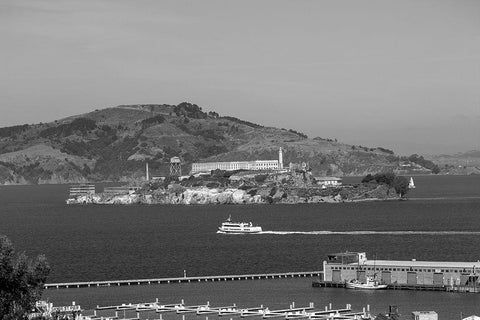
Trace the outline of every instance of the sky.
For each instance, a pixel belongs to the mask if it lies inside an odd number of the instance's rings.
[[[404,0],[400,1],[380,0],[290,0],[176,0],[172,1],[156,0],[0,0],[0,126],[44,122],[122,104],[177,104],[184,101],[197,104],[207,111],[214,111],[265,125],[297,130],[314,137],[332,138],[345,143],[373,147],[382,146],[404,155],[454,153],[480,148],[480,0]]]

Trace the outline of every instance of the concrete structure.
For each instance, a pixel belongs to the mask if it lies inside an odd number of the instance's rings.
[[[279,150],[279,160],[265,160],[243,161],[221,162],[192,163],[192,167],[191,174],[195,174],[201,172],[206,172],[219,169],[220,170],[230,171],[241,170],[279,170],[283,169],[283,152],[281,147]]]
[[[294,163],[290,162],[289,165],[288,170],[291,171],[304,171],[304,172],[309,170],[309,164],[305,162],[298,163]]]
[[[69,191],[69,197],[73,197],[85,195],[91,195],[95,194],[95,185],[93,184],[79,184],[75,185],[71,185]]]
[[[282,170],[283,168],[283,151],[281,147],[279,149],[279,169]]]
[[[132,194],[136,192],[136,191],[140,189],[139,187],[119,186],[121,187],[104,187],[104,189],[103,193],[109,194],[112,195],[121,195]]]
[[[367,260],[365,252],[346,252],[328,255],[328,260],[323,263],[324,276],[322,281],[337,283],[341,283],[355,279],[364,281],[366,276],[375,276],[381,283],[395,285],[409,285],[413,286],[418,285],[449,286],[453,287],[458,286],[475,288],[480,287],[479,279],[480,273],[476,270],[480,265],[480,261],[474,262],[456,262],[434,261],[417,261],[413,259],[409,261],[383,260]]]
[[[279,164],[278,160],[256,160],[254,161],[246,161],[224,162],[196,163],[192,163],[192,169],[191,174],[192,174],[220,169],[221,170],[231,171],[243,169],[246,170],[276,170],[279,168]]]
[[[323,187],[334,187],[342,185],[342,178],[336,177],[315,177],[315,179],[318,185],[320,185]]]
[[[434,311],[416,311],[412,312],[412,320],[438,320],[438,314]]]

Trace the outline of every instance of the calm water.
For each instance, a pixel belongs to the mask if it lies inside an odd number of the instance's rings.
[[[366,251],[371,258],[375,253],[379,259],[399,259],[473,261],[480,260],[480,176],[414,176],[416,187],[409,195],[410,201],[305,205],[245,206],[65,206],[64,201],[68,192],[68,186],[59,185],[41,186],[0,187],[0,234],[6,234],[14,243],[17,249],[31,256],[45,252],[52,267],[50,282],[182,276],[185,269],[188,275],[234,274],[285,271],[320,270],[326,254],[338,251]],[[285,283],[281,280],[219,284],[203,284],[189,285],[196,294],[187,296],[182,285],[118,288],[107,294],[101,289],[82,289],[67,291],[47,291],[53,301],[69,297],[84,305],[107,304],[109,298],[124,302],[179,296],[196,300],[199,292],[211,294],[210,301],[248,303],[250,298],[272,306],[271,290],[278,292],[274,300],[285,306],[290,303],[289,292],[300,296],[294,301],[322,301],[338,303],[377,302],[380,312],[391,302],[403,305],[406,311],[420,308],[438,310],[449,304],[448,310],[442,312],[458,319],[460,311],[466,311],[471,304],[475,306],[473,311],[480,313],[480,295],[458,295],[435,293],[388,292],[377,294],[354,293],[339,289],[311,289],[308,281],[296,280],[297,287]],[[266,233],[255,235],[225,235],[216,233],[216,228],[230,213],[235,219],[251,221],[262,226]],[[238,290],[250,291],[239,296],[224,295],[225,291]],[[436,299],[428,298],[433,293]]]

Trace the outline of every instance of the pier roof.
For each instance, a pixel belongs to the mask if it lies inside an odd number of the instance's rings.
[[[480,261],[472,262],[461,262],[439,261],[427,261],[405,260],[367,260],[361,265],[368,266],[374,266],[403,267],[415,267],[438,268],[480,268]],[[357,263],[351,263],[351,265],[357,265]]]

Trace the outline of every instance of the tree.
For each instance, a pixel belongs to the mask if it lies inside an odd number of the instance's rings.
[[[401,196],[399,197],[403,197],[408,193],[409,189],[409,181],[406,177],[400,176],[396,176],[393,181],[393,186],[397,194]]]
[[[27,257],[24,253],[16,254],[13,246],[9,239],[5,236],[0,236],[0,320],[10,320],[27,319],[28,314],[35,305],[35,302],[40,299],[50,268],[46,260],[45,256],[41,255],[32,260]]]

